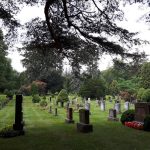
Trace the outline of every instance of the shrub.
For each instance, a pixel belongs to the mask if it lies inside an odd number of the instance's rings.
[[[13,91],[5,89],[7,90],[4,91],[4,95],[5,94],[7,98],[12,99],[13,99],[13,95],[14,95]]]
[[[126,122],[134,121],[135,113],[135,111],[133,110],[128,110],[126,111],[122,114],[121,119],[122,124],[124,124]]]
[[[142,100],[145,102],[150,102],[150,89],[146,89],[148,90],[145,90],[142,96]]]
[[[146,131],[150,131],[150,115],[147,115],[144,120],[144,130]]]
[[[32,96],[38,94],[38,86],[34,83],[32,83],[31,86],[31,94]]]
[[[39,96],[37,95],[33,95],[32,102],[35,103],[39,103],[41,100]]]
[[[42,100],[41,102],[40,100],[40,106],[42,107],[46,107],[48,104],[46,100]]]
[[[57,100],[59,102],[65,102],[69,100],[67,92],[65,89],[62,89],[58,95]]]

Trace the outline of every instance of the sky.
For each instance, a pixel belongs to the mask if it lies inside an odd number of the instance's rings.
[[[119,26],[129,30],[129,31],[134,32],[139,32],[139,33],[138,37],[142,38],[144,40],[150,40],[149,36],[150,34],[150,24],[147,24],[143,21],[139,21],[139,18],[144,14],[148,12],[150,12],[150,6],[149,8],[143,7],[139,7],[138,3],[133,5],[126,5],[125,7],[121,7],[121,9],[123,9],[125,13],[125,20],[121,22],[117,22]],[[31,20],[32,18],[39,17],[44,19],[44,7],[24,7],[21,12],[17,15],[17,18],[20,19],[21,24],[23,24]],[[22,65],[20,60],[24,58],[14,49],[14,51],[10,51],[8,57],[11,58],[12,62],[12,67],[19,72],[21,72],[25,70]],[[107,69],[107,68],[112,66],[112,59],[116,57],[117,56],[103,55],[99,61],[99,68],[101,71]],[[148,55],[150,55],[150,45],[143,45],[145,46],[140,46],[140,50],[145,52]],[[65,62],[64,70],[69,69],[69,66],[67,60]],[[20,43],[18,43],[13,47],[19,47],[21,46]],[[149,59],[150,61],[150,57],[148,57]],[[133,49],[136,48],[135,46]]]

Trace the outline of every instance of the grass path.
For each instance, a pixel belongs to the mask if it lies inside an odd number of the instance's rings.
[[[92,103],[92,110],[91,121],[93,125],[94,129],[93,133],[84,134],[76,132],[76,124],[65,124],[64,122],[66,114],[64,108],[59,108],[58,112],[59,114],[56,118],[53,114],[49,114],[47,110],[42,110],[37,106],[31,103],[29,96],[24,98],[23,108],[25,124],[25,136],[22,136],[8,139],[4,139],[0,138],[0,150],[150,150],[150,133],[136,130],[132,129],[122,126],[120,122],[111,122],[107,121],[108,113],[108,108],[106,112],[101,112],[98,107],[95,106],[95,103]],[[0,128],[4,127],[4,122],[8,124],[12,124],[14,119],[14,100],[9,105],[2,110],[0,110]],[[78,122],[78,113],[74,113],[75,122]]]

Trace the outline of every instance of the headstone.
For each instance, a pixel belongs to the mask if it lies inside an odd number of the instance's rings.
[[[56,107],[54,110],[54,116],[58,116],[58,112]]]
[[[92,102],[91,101],[89,97],[88,99],[88,103]]]
[[[85,109],[89,111],[89,114],[91,114],[90,109],[90,103],[86,102],[85,105]]]
[[[109,109],[109,115],[108,120],[113,121],[119,121],[118,117],[117,119],[117,114],[115,109]]]
[[[72,108],[68,108],[67,113],[67,118],[65,120],[66,123],[74,123],[73,116],[73,109]]]
[[[80,109],[79,112],[79,121],[81,122],[77,123],[77,131],[85,133],[92,132],[93,131],[93,127],[90,123],[89,118],[89,111],[84,109]]]
[[[52,99],[51,96],[49,100],[50,100],[50,104]]]
[[[145,117],[148,115],[150,115],[150,104],[148,101],[147,103],[145,102],[141,103],[135,103],[135,120],[141,122],[143,122]]]
[[[105,101],[103,99],[100,103],[100,105],[101,111],[105,111]]]
[[[16,130],[23,131],[23,119],[22,104],[23,99],[22,95],[16,95],[16,99],[15,112],[15,123],[13,125],[13,129]]]
[[[49,113],[52,113],[52,106],[50,106],[49,109]]]
[[[121,113],[121,104],[119,103],[115,103],[114,108],[118,114]]]
[[[124,106],[125,110],[129,110],[130,103],[127,101],[124,103]]]
[[[70,104],[69,100],[66,104],[66,110],[68,110],[70,105]]]

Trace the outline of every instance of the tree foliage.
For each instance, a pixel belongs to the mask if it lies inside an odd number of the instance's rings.
[[[146,88],[150,88],[150,62],[146,62],[148,63],[144,63],[142,66],[141,71],[140,77],[141,75],[141,85],[142,87],[148,89]]]
[[[87,97],[94,98],[99,98],[105,96],[105,91],[106,89],[104,83],[101,79],[88,79],[90,80],[86,80],[81,87],[79,93],[82,97],[84,97],[89,98]]]
[[[67,92],[65,89],[62,89],[59,93],[57,99],[58,102],[65,102],[69,100]]]

